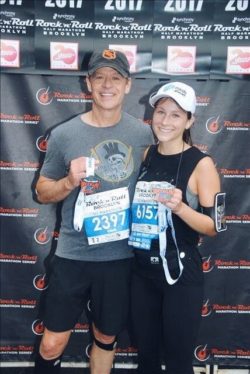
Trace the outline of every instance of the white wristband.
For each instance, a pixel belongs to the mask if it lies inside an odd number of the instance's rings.
[[[93,176],[94,176],[95,166],[95,159],[91,157],[86,157],[86,177]]]

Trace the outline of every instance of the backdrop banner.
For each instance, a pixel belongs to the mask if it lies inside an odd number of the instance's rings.
[[[124,51],[129,59],[131,73],[138,77],[170,78],[174,75],[190,78],[206,78],[220,79],[224,78],[249,79],[250,73],[250,0],[189,0],[100,0],[96,1],[78,0],[0,0],[1,8],[0,32],[1,36],[0,63],[3,72],[16,73],[63,75],[86,75],[88,57],[93,49],[101,49],[111,47]]]
[[[1,270],[1,357],[3,361],[30,361],[34,346],[39,340],[43,332],[43,302],[48,284],[49,264],[55,250],[59,234],[60,207],[39,204],[35,201],[33,187],[46,151],[46,145],[49,130],[73,116],[89,108],[91,97],[86,88],[83,78],[73,77],[9,74],[2,74],[1,139],[1,191],[2,197],[0,210],[1,220],[2,247],[0,252]],[[199,245],[205,277],[205,292],[201,328],[194,354],[194,364],[217,364],[243,367],[249,365],[250,351],[249,333],[250,329],[250,298],[248,281],[250,273],[249,225],[250,221],[249,178],[250,173],[249,162],[250,90],[249,83],[242,81],[191,81],[197,93],[198,101],[195,124],[192,133],[193,142],[201,150],[212,155],[216,163],[227,198],[226,215],[228,230],[219,234],[214,238],[202,238]],[[134,79],[131,93],[126,98],[124,110],[144,121],[146,126],[150,125],[152,109],[148,104],[149,95],[163,83],[156,79]],[[89,316],[91,312],[87,303],[86,310],[74,328],[70,342],[65,353],[64,360],[70,362],[87,362],[91,343],[89,332]],[[124,363],[136,363],[136,347],[132,346],[128,331],[124,331],[119,337],[115,362]]]

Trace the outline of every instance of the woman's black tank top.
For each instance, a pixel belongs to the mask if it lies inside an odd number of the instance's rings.
[[[209,156],[200,152],[196,147],[192,147],[181,153],[173,155],[163,155],[158,152],[158,145],[152,145],[148,151],[146,158],[142,164],[140,170],[138,180],[143,181],[166,181],[172,184],[177,188],[181,189],[183,194],[183,201],[189,206],[186,196],[187,187],[189,179],[199,161],[203,158]],[[183,246],[197,246],[199,239],[199,234],[191,228],[176,215],[173,213],[173,220],[177,241],[179,248]],[[170,247],[173,243],[172,236],[170,230],[167,230],[168,244]],[[152,240],[152,249],[158,247],[158,240]],[[180,173],[177,174],[178,168]]]

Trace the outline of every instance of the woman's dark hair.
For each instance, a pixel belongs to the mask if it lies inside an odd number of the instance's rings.
[[[183,134],[183,141],[192,146],[193,145],[191,137],[190,127],[189,129],[185,129],[184,133]],[[187,112],[187,116],[188,120],[190,120],[192,116],[192,113],[191,112]]]

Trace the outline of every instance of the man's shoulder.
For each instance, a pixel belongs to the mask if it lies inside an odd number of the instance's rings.
[[[123,121],[127,123],[128,124],[136,125],[141,126],[145,126],[144,122],[140,119],[135,117],[132,115],[126,112],[123,112]]]
[[[54,127],[51,132],[56,135],[63,134],[70,132],[75,128],[73,127],[78,127],[80,123],[80,115],[75,115],[73,116],[59,124]]]

